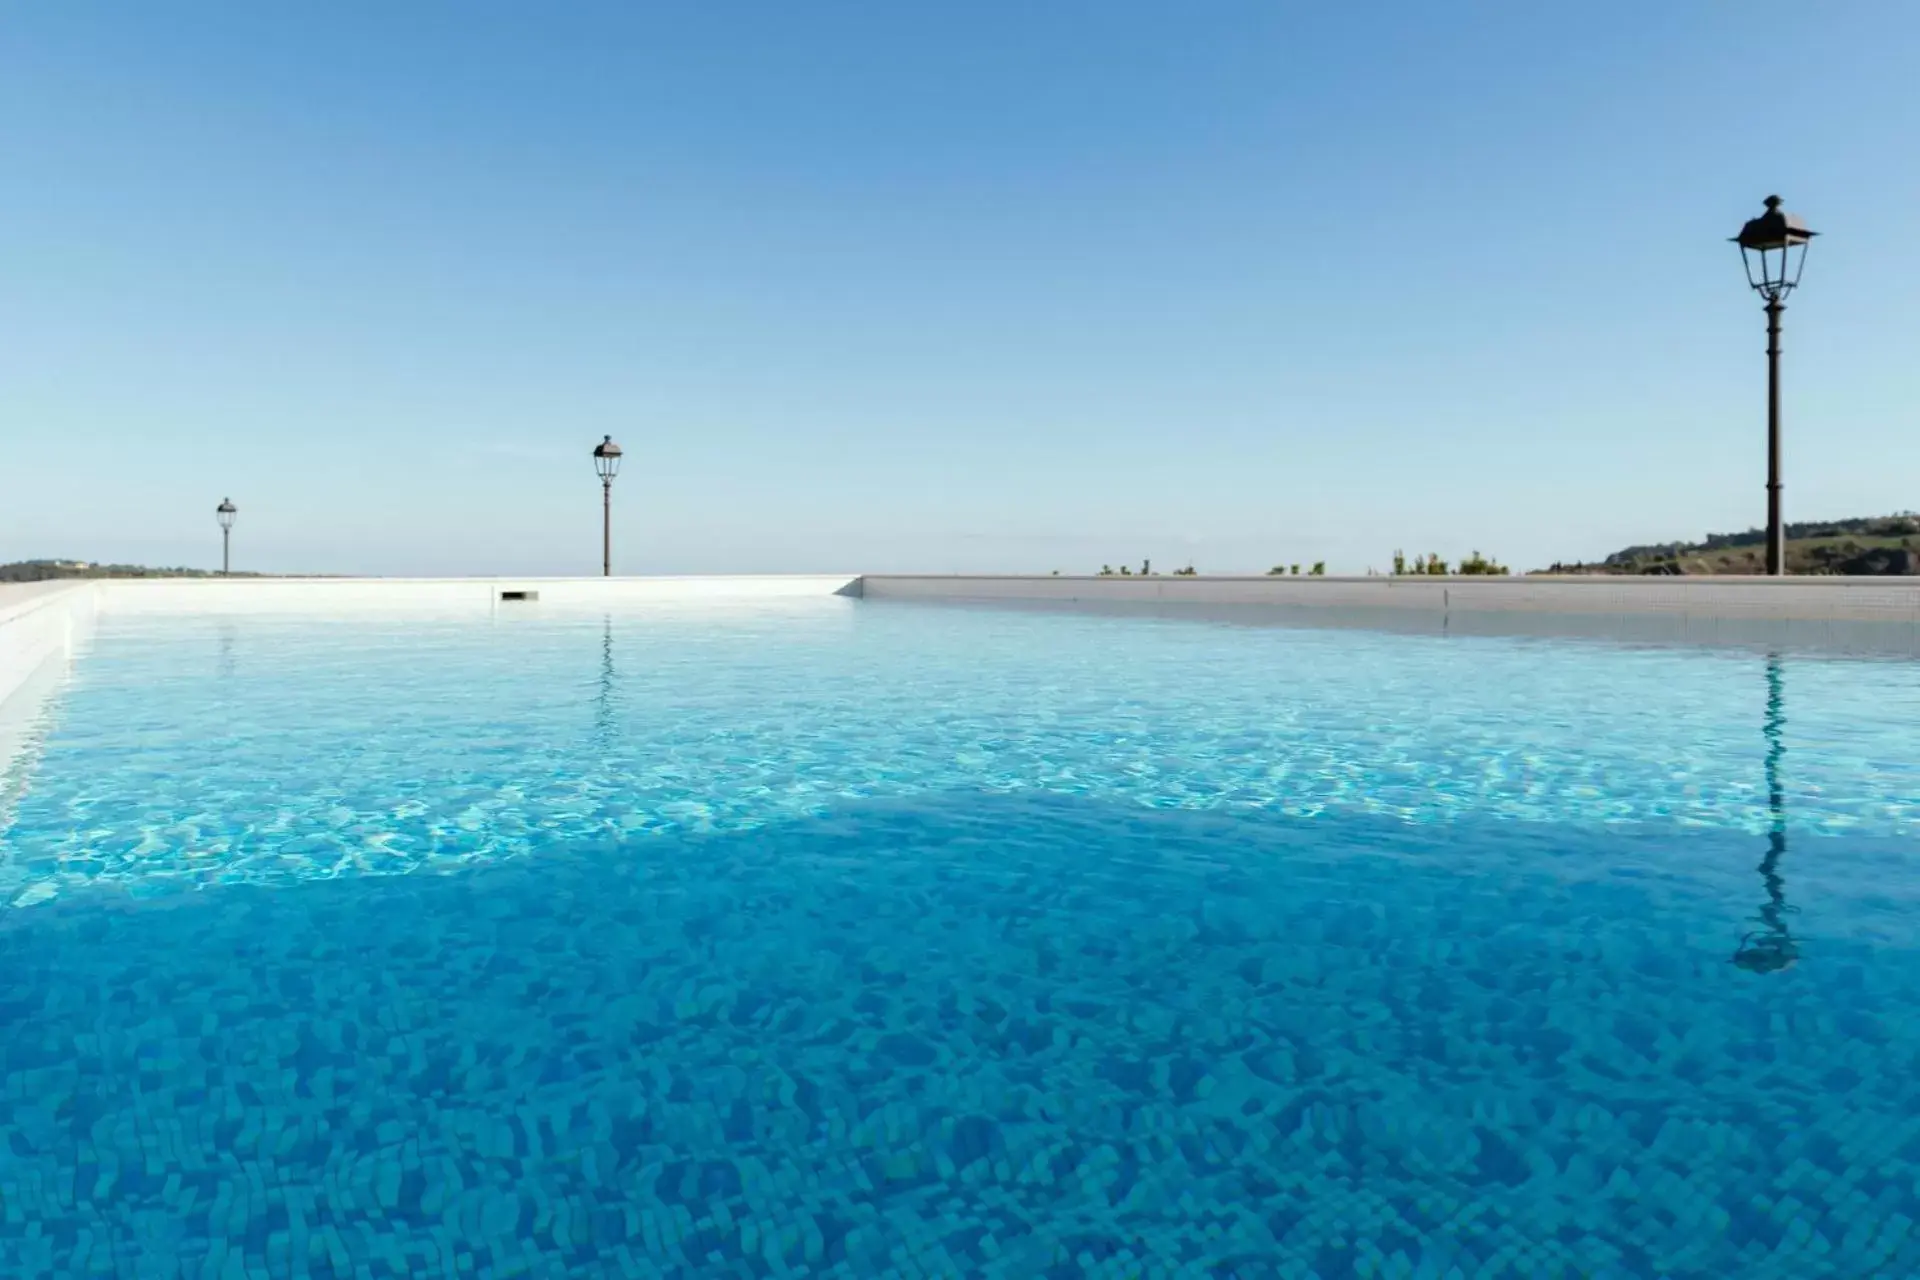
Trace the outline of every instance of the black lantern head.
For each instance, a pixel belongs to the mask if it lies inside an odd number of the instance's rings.
[[[1770,196],[1765,199],[1766,212],[1746,223],[1734,241],[1740,247],[1750,286],[1771,303],[1781,302],[1797,286],[1811,239],[1818,233],[1810,230],[1799,216],[1783,212],[1779,196]]]
[[[623,450],[608,436],[603,437],[603,442],[594,448],[593,453],[597,475],[604,480],[610,480],[617,474]]]
[[[216,508],[216,516],[220,527],[224,530],[230,530],[234,523],[237,513],[237,509],[230,499],[224,499]]]

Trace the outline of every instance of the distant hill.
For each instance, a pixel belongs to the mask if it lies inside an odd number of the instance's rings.
[[[1920,515],[1902,513],[1890,516],[1787,523],[1787,570],[1792,574],[1877,576],[1920,574]],[[1765,531],[1757,529],[1739,533],[1709,535],[1698,543],[1672,543],[1627,547],[1596,563],[1555,564],[1543,572],[1567,574],[1672,575],[1709,574],[1760,574],[1765,568]]]
[[[177,567],[170,568],[115,564],[102,564],[72,560],[36,559],[0,565],[0,582],[29,582],[62,579],[93,578],[197,578],[223,576],[215,571]],[[234,577],[251,577],[262,575],[235,572]]]

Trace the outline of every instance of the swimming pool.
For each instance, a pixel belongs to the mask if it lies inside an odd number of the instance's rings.
[[[1001,612],[831,600],[453,614],[108,616],[51,712],[0,843],[0,1261],[8,1275],[594,1275],[1890,1276],[1920,1274],[1920,1057],[1913,871],[1920,853],[1920,663]]]

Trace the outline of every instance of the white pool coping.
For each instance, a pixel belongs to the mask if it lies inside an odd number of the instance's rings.
[[[115,579],[94,582],[102,613],[299,611],[437,607],[494,609],[512,594],[524,595],[528,604],[567,605],[744,601],[829,596],[849,588],[856,574],[620,577],[312,578]]]

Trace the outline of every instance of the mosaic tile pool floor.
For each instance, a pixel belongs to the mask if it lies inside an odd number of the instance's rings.
[[[1904,1277],[1920,1275],[1920,903],[1920,664],[953,611],[835,601],[776,607],[462,619],[108,618],[48,721],[33,772],[9,785],[0,866],[0,1273],[9,1276],[665,1276]]]

